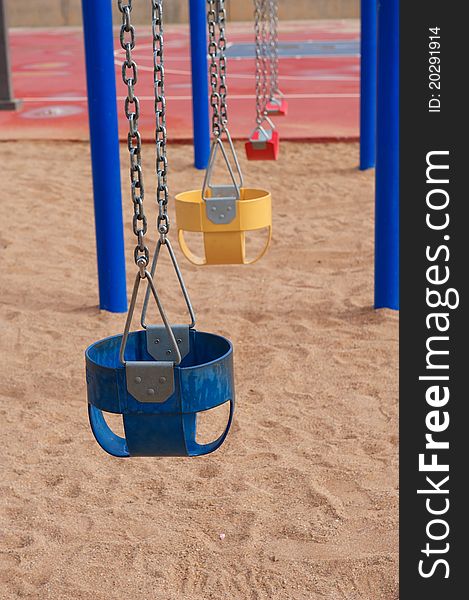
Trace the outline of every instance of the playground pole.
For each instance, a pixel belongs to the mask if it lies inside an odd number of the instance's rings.
[[[100,309],[118,313],[127,311],[125,258],[123,228],[118,127],[116,100],[116,90],[111,0],[82,0],[83,24],[85,49],[92,167],[99,288]]]
[[[377,137],[375,239],[375,308],[384,308],[399,309],[399,0],[380,0],[378,8],[378,54]]]
[[[190,35],[191,39],[192,90],[193,124],[194,150],[195,168],[200,169],[206,169],[208,162],[210,151],[209,101],[207,66],[207,23],[206,0],[189,0]]]
[[[12,90],[9,52],[8,31],[6,8],[6,0],[0,0],[0,110],[16,110],[21,104],[19,101],[14,99]]]
[[[365,170],[375,166],[376,154],[376,121],[377,69],[377,0],[361,0],[361,66],[360,123],[360,169]]]

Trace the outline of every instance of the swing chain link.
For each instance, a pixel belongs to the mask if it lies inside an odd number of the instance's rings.
[[[156,162],[157,188],[156,197],[158,208],[157,228],[160,235],[160,240],[164,244],[170,228],[170,221],[167,213],[168,197],[167,173],[168,171],[167,146],[166,108],[165,89],[163,12],[163,0],[152,0],[152,28],[153,50],[154,96],[155,120]]]
[[[118,0],[118,8],[122,15],[122,23],[120,31],[120,44],[125,53],[125,57],[122,67],[122,79],[127,88],[127,94],[124,107],[126,117],[129,123],[128,144],[130,163],[131,194],[134,207],[133,226],[133,231],[137,238],[137,244],[134,250],[134,256],[135,264],[139,267],[142,278],[149,263],[149,251],[144,242],[144,237],[147,232],[148,226],[143,204],[145,192],[144,187],[141,154],[142,144],[141,135],[138,128],[140,109],[139,99],[135,94],[135,85],[138,80],[138,67],[132,56],[132,51],[135,47],[135,29],[131,22],[132,0]]]
[[[225,0],[207,0],[208,6],[208,35],[209,39],[208,52],[210,59],[209,73],[211,90],[210,103],[212,110],[212,132],[215,138],[219,138],[227,128],[228,124],[228,118],[227,95],[228,91],[226,79],[227,69],[226,71],[227,62],[226,55],[227,43],[225,34],[226,20],[226,14]]]
[[[254,18],[255,32],[255,46],[256,68],[256,121],[258,126],[261,126],[267,115],[267,102],[268,98],[267,79],[267,42],[266,19],[266,0],[255,0],[254,4],[255,10]]]
[[[225,35],[226,15],[225,0],[218,0],[218,15],[219,37],[218,41],[219,63],[219,84],[220,106],[220,117],[223,130],[227,127],[228,123],[227,93],[228,93],[226,78],[226,52],[227,44]]]
[[[270,50],[271,72],[271,83],[270,98],[273,99],[279,92],[279,86],[278,82],[279,74],[279,65],[278,42],[278,22],[279,18],[278,13],[278,0],[269,0],[270,40]]]
[[[270,94],[269,84],[270,82],[269,74],[270,60],[269,53],[270,55],[270,44],[269,19],[268,0],[262,0],[261,34],[261,39],[262,71],[262,78],[261,93],[262,99],[263,115],[267,117],[267,105]]]
[[[227,60],[226,56],[227,42],[225,34],[227,14],[225,0],[206,0],[207,4],[208,38],[208,53],[210,57],[209,71],[211,92],[210,97],[210,103],[212,110],[212,131],[213,139],[209,158],[202,189],[202,197],[204,201],[218,195],[218,200],[228,193],[234,193],[233,199],[240,199],[240,190],[243,185],[243,177],[231,136],[228,129],[228,113],[227,98],[228,88],[226,79],[227,71]],[[232,182],[229,186],[212,185],[212,179],[215,160],[220,149]],[[225,149],[224,142],[228,144],[233,160],[233,164],[231,164]],[[215,222],[220,224],[218,213],[216,217],[210,211],[209,219],[217,218]],[[219,213],[223,219],[225,209]],[[236,182],[234,170],[239,178]],[[226,140],[221,140],[224,133]],[[212,210],[216,210],[216,207],[212,206]]]
[[[142,314],[142,325],[145,318],[150,292],[155,299],[174,357],[174,364],[179,364],[182,359],[178,344],[155,286],[153,279],[161,246],[163,245],[167,248],[191,317],[190,329],[195,326],[195,318],[190,299],[169,240],[165,238],[169,230],[169,219],[167,213],[168,196],[167,173],[167,153],[166,105],[164,83],[163,0],[151,0],[152,10],[153,63],[154,83],[154,103],[156,126],[155,134],[156,150],[157,197],[158,211],[157,225],[160,236],[149,273],[148,269],[150,254],[143,240],[149,226],[144,211],[144,191],[141,155],[142,145],[141,135],[138,128],[140,109],[139,99],[135,94],[135,85],[138,79],[138,67],[132,56],[132,51],[135,47],[135,29],[131,22],[132,0],[117,0],[118,8],[122,15],[122,23],[120,33],[120,43],[126,55],[122,67],[122,78],[127,88],[127,96],[125,100],[125,115],[129,122],[128,146],[130,158],[130,172],[132,199],[134,204],[133,230],[138,239],[134,252],[135,262],[139,270],[136,276],[119,352],[120,362],[126,366],[125,353],[140,284],[143,279],[147,279],[147,289]]]
[[[210,57],[210,64],[209,69],[211,92],[210,99],[210,103],[212,110],[212,132],[215,138],[219,138],[222,132],[220,120],[220,104],[219,81],[219,69],[217,60],[218,54],[218,45],[216,35],[217,11],[216,12],[217,0],[207,0],[208,4],[208,36],[209,40],[208,47],[208,53]]]

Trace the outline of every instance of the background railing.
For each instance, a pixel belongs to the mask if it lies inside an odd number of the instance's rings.
[[[81,25],[81,0],[5,0],[8,7],[11,27],[42,26],[76,26]],[[280,0],[280,19],[285,20],[359,18],[360,12],[360,0]],[[165,5],[165,22],[170,23],[188,23],[188,0],[172,0]],[[229,19],[239,21],[252,20],[253,8],[253,0],[228,0],[227,6]],[[135,15],[135,20],[138,24],[140,18],[144,23],[144,15]],[[113,9],[117,14],[117,9],[115,5]]]

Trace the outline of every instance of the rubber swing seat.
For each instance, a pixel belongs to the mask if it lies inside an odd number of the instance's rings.
[[[227,206],[231,213],[224,212],[219,215],[222,222],[217,222],[217,212],[211,213],[207,202],[203,199],[201,190],[195,190],[182,193],[176,196],[176,216],[179,244],[184,255],[190,262],[196,265],[251,264],[263,257],[269,247],[272,235],[272,218],[271,195],[267,190],[249,188],[239,188],[240,199],[232,199],[232,206]],[[251,259],[246,256],[246,232],[267,229],[267,234],[264,246],[258,255]],[[205,255],[201,257],[195,255],[190,249],[185,238],[185,232],[198,232],[203,234]]]
[[[222,445],[231,426],[235,402],[233,368],[233,349],[230,341],[223,337],[190,329],[189,334],[189,351],[178,366],[174,366],[174,386],[172,395],[162,402],[139,401],[128,391],[127,366],[120,363],[119,356],[122,334],[95,342],[86,351],[86,371],[89,417],[93,433],[100,446],[111,455],[118,457],[141,456],[197,456],[211,453]],[[197,414],[217,407],[228,402],[231,407],[225,431],[213,443],[201,444],[196,442]],[[126,349],[126,363],[133,361],[151,376],[151,367],[161,365],[155,361],[147,351],[146,330],[129,333]],[[117,435],[110,429],[104,418],[103,411],[122,415],[125,434],[124,438]],[[140,384],[141,377],[136,377],[135,381]],[[160,383],[166,378],[159,378]]]

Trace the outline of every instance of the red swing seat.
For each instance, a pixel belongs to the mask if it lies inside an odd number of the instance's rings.
[[[248,160],[277,160],[279,155],[279,135],[277,130],[273,129],[264,129],[261,125],[254,130],[254,131],[249,140],[245,144],[246,153]]]
[[[269,117],[286,116],[288,113],[288,103],[286,99],[282,97],[275,97],[270,99],[266,105],[266,110]]]

